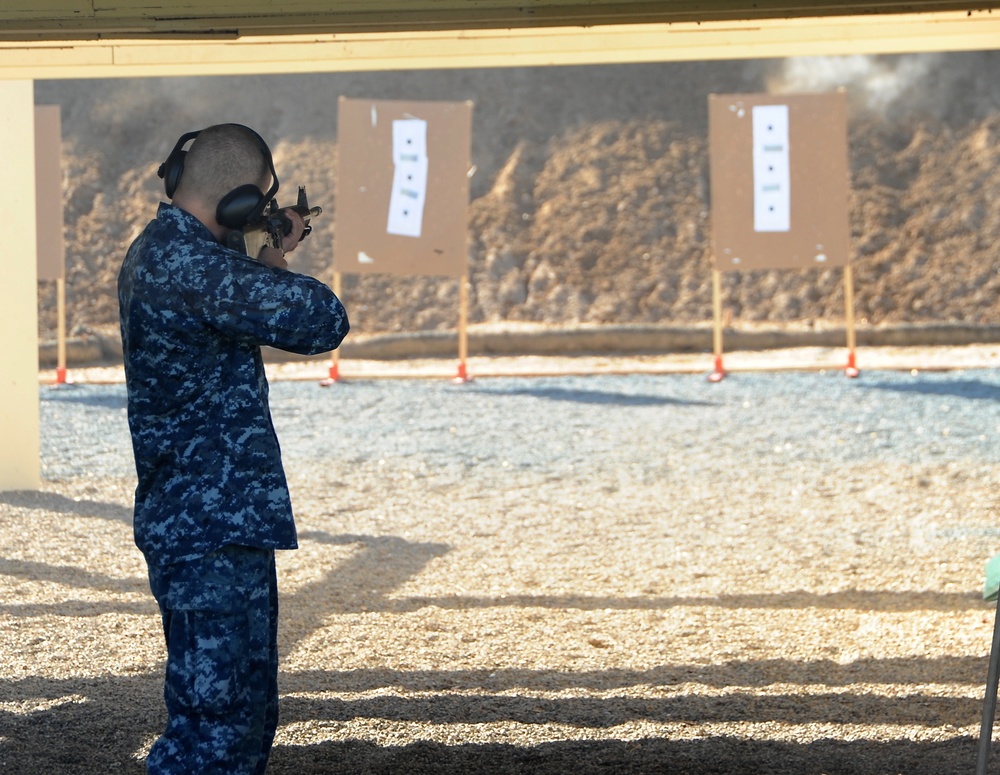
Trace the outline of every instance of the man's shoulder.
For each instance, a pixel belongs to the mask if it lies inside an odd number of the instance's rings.
[[[179,208],[165,203],[161,203],[156,216],[149,224],[142,236],[136,243],[145,255],[158,258],[162,255],[180,259],[187,259],[201,257],[223,256],[231,252],[216,241],[211,231],[194,216]]]

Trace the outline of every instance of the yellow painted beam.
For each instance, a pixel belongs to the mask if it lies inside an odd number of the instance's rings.
[[[17,0],[8,0],[0,5],[0,39],[17,40],[28,39],[117,38],[198,36],[213,35],[234,37],[282,34],[327,34],[462,29],[483,29],[703,22],[946,12],[969,10],[968,0],[715,0],[474,0],[284,0],[280,3],[268,0]],[[976,0],[975,10],[1000,8],[1000,0]]]
[[[0,79],[46,79],[389,70],[652,62],[939,51],[1000,49],[1000,13],[951,13],[882,17],[845,17],[817,20],[803,18],[760,22],[724,22],[700,24],[617,25],[585,28],[538,28],[522,30],[481,30],[339,35],[312,35],[244,38],[228,41],[82,41],[61,44],[0,42]]]

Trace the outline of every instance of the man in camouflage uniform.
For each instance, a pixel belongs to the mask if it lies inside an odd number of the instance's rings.
[[[151,589],[160,608],[168,653],[164,693],[168,716],[167,727],[146,758],[148,773],[258,775],[265,771],[277,723],[277,594],[273,551],[297,547],[289,494],[270,413],[260,348],[261,344],[306,355],[336,349],[349,330],[345,309],[330,289],[316,279],[287,271],[283,253],[295,248],[305,228],[301,217],[288,210],[291,227],[280,248],[264,248],[256,261],[225,246],[229,228],[218,222],[217,204],[231,191],[251,184],[263,191],[275,178],[268,148],[252,130],[236,125],[221,125],[197,132],[169,204],[161,203],[155,218],[128,249],[118,282],[130,425],[138,479],[134,515],[135,539],[147,562]]]

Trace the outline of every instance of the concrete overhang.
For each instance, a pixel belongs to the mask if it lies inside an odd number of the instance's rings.
[[[333,3],[327,15],[305,10],[321,4],[307,0],[291,3],[281,25],[273,15],[223,16],[222,10],[236,6],[234,2],[160,4],[164,16],[152,17],[147,6],[121,3],[102,12],[99,0],[80,4],[72,0],[33,1],[32,6],[80,6],[78,16],[32,14],[21,0],[0,7],[0,79],[45,79],[281,73],[565,65],[951,51],[986,50],[1000,47],[1000,11],[955,9],[953,3],[825,4],[688,2],[573,4],[569,3],[533,3],[516,10],[509,3]],[[384,19],[360,7],[385,7]],[[457,15],[460,5],[469,12],[462,23]]]

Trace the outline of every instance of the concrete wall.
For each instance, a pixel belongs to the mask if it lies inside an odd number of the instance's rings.
[[[4,235],[2,269],[0,273],[0,330],[4,333],[0,350],[0,490],[37,489],[40,485],[40,445],[37,314],[37,273],[34,144],[34,90],[32,80],[0,81],[0,139],[0,170],[5,183],[0,189],[0,234]]]

